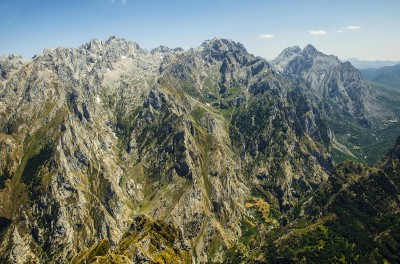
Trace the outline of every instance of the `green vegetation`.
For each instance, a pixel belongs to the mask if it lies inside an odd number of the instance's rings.
[[[400,259],[400,219],[398,215],[398,206],[400,202],[400,182],[398,174],[400,145],[390,152],[390,156],[381,163],[385,170],[350,161],[346,161],[335,168],[328,181],[312,194],[305,198],[289,211],[281,215],[281,225],[272,229],[267,229],[267,225],[262,224],[266,217],[262,215],[256,216],[258,225],[250,219],[244,218],[241,223],[242,236],[236,244],[226,252],[225,263],[398,263]],[[256,195],[264,195],[260,190],[255,188],[252,192]],[[259,202],[255,200],[245,207],[252,208]],[[289,220],[291,225],[285,225]],[[257,240],[262,238],[261,243]]]
[[[242,140],[245,139],[246,151],[248,151],[253,155],[256,150],[263,152],[267,146],[266,144],[264,132],[268,125],[270,120],[270,100],[272,100],[268,94],[263,94],[265,95],[254,98],[248,103],[250,107],[243,107],[237,108],[235,112],[233,112],[231,122],[229,129],[229,134],[233,144],[234,145],[239,148],[243,144]],[[278,130],[281,124],[276,124],[275,128]]]
[[[47,145],[42,148],[38,154],[33,156],[29,158],[22,173],[21,178],[21,182],[25,184],[28,188],[30,201],[34,201],[39,199],[42,189],[42,179],[40,175],[40,170],[43,166],[47,164],[53,154],[53,146]]]
[[[400,87],[400,65],[396,65],[394,66],[388,66],[376,69],[361,69],[360,72],[361,72],[363,77],[368,80],[373,82],[387,85],[395,87]]]
[[[298,208],[293,209],[295,217],[294,226],[290,231],[284,227],[280,228],[273,235],[268,234],[266,242],[258,254],[266,254],[265,258],[267,263],[295,263],[299,262],[314,263],[382,263],[386,261],[390,263],[396,263],[400,260],[398,254],[400,247],[400,220],[396,212],[400,199],[398,186],[394,185],[391,179],[394,175],[387,175],[381,170],[353,162],[346,162],[336,168],[328,183],[313,196],[311,205],[307,205],[310,212],[324,213],[312,222],[297,214]],[[300,203],[297,207],[304,206]]]
[[[110,250],[110,244],[108,239],[105,239],[95,244],[89,249],[84,249],[77,255],[72,259],[70,263],[73,264],[83,264],[95,262],[99,256],[105,256]]]
[[[207,251],[207,255],[210,260],[212,260],[217,253],[224,249],[224,243],[219,233],[216,233],[212,238],[208,246]],[[213,263],[213,261],[208,261],[211,263]]]
[[[400,131],[400,127],[392,125],[373,131],[358,124],[357,121],[350,117],[351,116],[335,116],[329,120],[330,127],[332,128],[336,136],[336,139],[355,155],[355,157],[336,149],[332,148],[332,155],[336,162],[336,163],[340,163],[346,160],[351,160],[371,164],[373,164],[383,157],[393,144],[396,137]]]
[[[124,112],[124,107],[127,107],[122,104],[117,104],[116,113],[116,127],[118,131],[118,137],[121,143],[122,143],[122,147],[126,150],[128,150],[129,143],[131,139],[130,137],[135,125],[135,121],[139,113],[141,108],[139,107],[135,109],[131,112],[125,115],[123,114]]]
[[[337,164],[339,164],[346,161],[351,161],[362,162],[366,162],[362,159],[357,157],[341,151],[335,148],[331,148],[330,151],[330,153],[332,157]]]
[[[241,222],[242,235],[241,242],[246,246],[250,248],[253,248],[257,246],[260,238],[259,239],[260,233],[259,228],[256,223],[253,223],[252,221],[245,219],[244,218]]]
[[[359,161],[365,161],[365,156],[370,154],[365,152],[364,147],[372,143],[377,141],[376,137],[374,136],[368,128],[363,127],[354,119],[348,115],[337,115],[332,118],[329,121],[330,126],[334,132],[338,141],[349,149],[357,158],[350,156],[346,156],[340,157],[338,152],[334,157],[336,162],[342,161],[348,158]]]
[[[143,257],[146,257],[150,263],[168,264],[183,263],[192,264],[192,257],[190,253],[190,248],[185,248],[182,234],[173,226],[160,221],[152,221],[145,215],[135,216],[135,218],[129,230],[124,235],[115,249],[111,252],[109,240],[105,239],[100,242],[95,244],[89,249],[85,249],[80,252],[72,259],[71,264],[102,263],[136,263],[141,261]]]
[[[197,91],[196,87],[195,82],[194,80],[190,81],[187,81],[182,83],[181,85],[181,89],[186,93],[191,96],[195,98],[200,98],[201,96],[201,94]]]
[[[242,89],[239,85],[235,85],[227,89],[227,90],[221,97],[225,99],[227,101],[234,99],[235,99],[243,93],[243,87]]]
[[[173,134],[177,120],[179,122],[179,118],[176,114],[172,113],[170,114],[166,114],[159,116],[151,123],[144,127],[144,129],[140,131],[137,141],[141,146],[141,149],[144,149],[154,143],[157,145],[159,145],[165,141],[169,137]]]
[[[0,189],[4,189],[5,187],[5,182],[10,179],[12,179],[12,177],[9,171],[7,170],[9,169],[5,169],[3,173],[3,174],[0,175]]]
[[[300,232],[295,231],[277,244],[269,244],[269,246],[263,249],[266,253],[266,259],[271,263],[297,263],[301,262],[308,263],[344,263],[356,261],[359,257],[359,253],[355,250],[354,245],[344,238],[336,234],[334,231],[323,225],[318,225],[318,226],[306,229]]]
[[[12,220],[5,217],[0,217],[0,239],[2,238],[3,234],[11,224],[12,222]]]
[[[363,127],[353,117],[346,115],[336,115],[329,119],[329,124],[335,134],[338,141],[349,149],[356,157],[353,157],[337,150],[333,150],[333,156],[336,162],[339,163],[347,159],[367,163],[371,165],[375,163],[384,156],[393,145],[397,136],[400,134],[400,124],[394,120],[390,120],[384,113],[382,118],[374,121],[376,125],[371,129]],[[400,99],[400,89],[385,85],[370,83],[370,84],[374,89],[374,97],[386,110],[391,112],[400,117],[400,109],[399,105]],[[336,112],[339,110],[335,109],[333,110]]]
[[[199,123],[201,119],[202,118],[203,118],[206,112],[206,110],[204,108],[198,107],[194,109],[191,113],[191,114],[195,120],[195,121]]]

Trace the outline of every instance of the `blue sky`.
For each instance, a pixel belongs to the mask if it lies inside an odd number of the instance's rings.
[[[315,0],[198,0],[38,0],[0,0],[0,56],[12,53],[20,54],[27,59],[42,52],[44,48],[67,47],[77,47],[93,38],[105,40],[112,35],[136,42],[143,48],[150,49],[160,45],[188,48],[199,46],[204,40],[219,37],[231,39],[243,43],[250,53],[271,59],[278,55],[284,48],[296,45],[302,47],[310,43],[322,52],[335,55],[342,59],[355,57],[366,60],[400,60],[400,0],[339,0],[333,1]]]

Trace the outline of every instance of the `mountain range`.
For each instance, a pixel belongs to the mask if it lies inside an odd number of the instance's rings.
[[[400,64],[396,64],[398,65],[390,66],[386,66],[381,68],[375,69],[367,69],[361,70],[362,76],[367,80],[377,83],[394,87],[400,87]]]
[[[342,261],[354,262],[367,260],[397,262],[400,242],[399,223],[398,137],[400,133],[400,90],[365,80],[359,71],[348,62],[342,63],[337,57],[325,55],[312,46],[287,48],[270,63],[249,53],[242,44],[229,40],[217,38],[203,42],[199,47],[187,50],[161,47],[148,51],[133,42],[111,36],[105,43],[95,39],[77,48],[48,49],[28,62],[15,55],[0,58],[0,249],[0,261],[7,263],[238,263],[248,262],[267,263]]]
[[[355,58],[351,58],[346,60],[344,60],[350,62],[352,65],[358,69],[362,70],[367,69],[378,69],[384,67],[390,66],[394,66],[398,64],[400,64],[400,61],[388,61],[382,60],[370,61],[362,60]]]

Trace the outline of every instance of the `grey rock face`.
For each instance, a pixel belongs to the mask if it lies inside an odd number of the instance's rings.
[[[286,49],[276,58],[272,62],[276,69],[291,78],[300,78],[306,80],[321,100],[327,103],[332,108],[337,109],[345,114],[349,114],[355,117],[363,126],[370,127],[371,123],[367,106],[367,102],[371,96],[371,91],[367,84],[362,80],[360,72],[348,62],[342,63],[336,56],[328,56],[318,51],[312,45],[308,45],[302,50],[298,47],[294,47]]]
[[[271,62],[274,69],[291,80],[301,83],[313,93],[322,104],[323,111],[330,129],[328,134],[331,140],[330,149],[337,154],[333,156],[338,163],[344,161],[345,157],[373,164],[383,156],[393,143],[397,134],[388,131],[399,131],[395,124],[398,119],[399,113],[394,104],[398,104],[399,92],[395,89],[391,89],[363,80],[360,72],[348,62],[342,63],[336,56],[326,55],[318,51],[312,45],[308,45],[302,50],[298,47],[287,48],[276,58]],[[378,149],[377,145],[386,146]]]

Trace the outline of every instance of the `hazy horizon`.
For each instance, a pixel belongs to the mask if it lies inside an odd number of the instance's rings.
[[[45,0],[38,3],[26,0],[6,1],[0,0],[0,20],[3,26],[1,37],[0,55],[19,54],[26,59],[41,53],[45,48],[68,47],[76,48],[94,38],[104,41],[114,35],[137,43],[143,48],[149,50],[161,45],[173,48],[180,47],[187,49],[199,46],[203,41],[217,37],[230,39],[243,44],[250,53],[271,60],[287,47],[312,45],[325,54],[338,56],[342,61],[352,58],[369,61],[380,60],[400,61],[400,37],[398,33],[400,26],[400,1],[350,1],[297,1],[289,0],[280,2],[255,0],[251,4],[236,0],[204,1],[200,3],[193,0],[177,0],[171,1],[155,0],[149,1],[121,0],[51,1]]]

